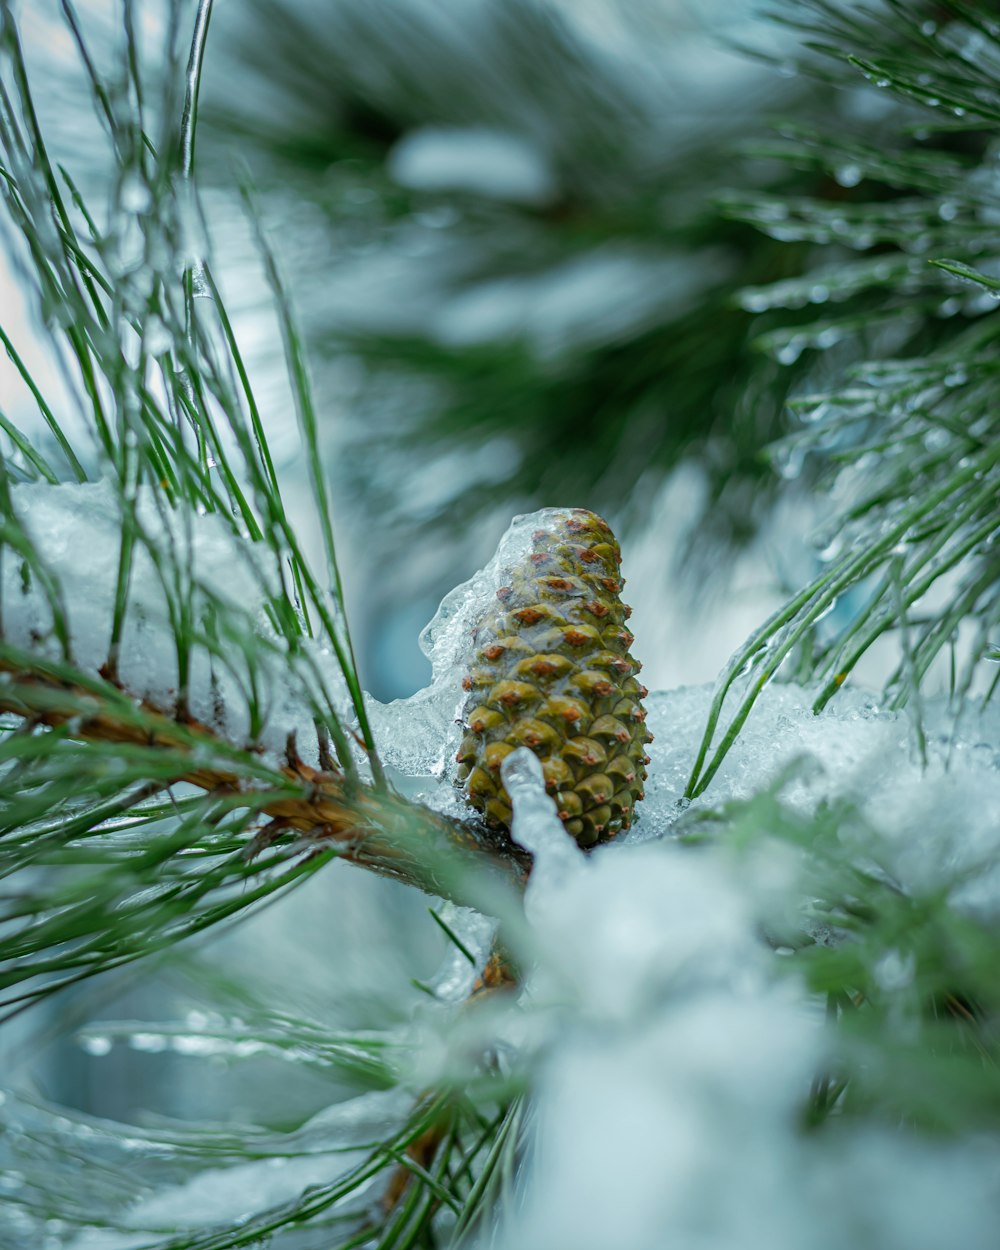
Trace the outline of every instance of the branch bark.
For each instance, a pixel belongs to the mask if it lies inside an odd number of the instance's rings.
[[[246,806],[255,808],[265,820],[257,836],[265,842],[291,831],[326,846],[333,841],[345,861],[458,903],[482,909],[497,890],[521,892],[531,863],[528,853],[481,830],[472,822],[456,820],[400,795],[388,786],[347,781],[341,772],[316,770],[296,756],[293,736],[279,775],[295,787],[292,793],[262,796],[260,781],[238,771],[239,752],[206,725],[192,720],[178,721],[151,704],[129,698],[127,693],[105,680],[68,681],[58,666],[38,660],[28,668],[0,658],[0,711],[23,717],[28,724],[67,728],[74,740],[128,743],[154,751],[159,763],[173,761],[167,777],[150,778],[163,787],[184,782],[206,791],[246,797]],[[221,751],[234,760],[234,767],[227,767],[216,758]]]

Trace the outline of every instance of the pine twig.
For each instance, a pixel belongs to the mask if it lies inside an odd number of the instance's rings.
[[[476,905],[474,881],[486,879],[518,892],[524,885],[531,858],[517,847],[487,841],[472,824],[445,816],[387,789],[347,780],[339,770],[319,771],[298,757],[292,735],[279,776],[292,787],[261,794],[260,781],[222,763],[226,753],[236,762],[240,755],[208,726],[193,720],[176,721],[148,702],[136,702],[107,682],[75,687],[40,659],[29,672],[0,659],[0,670],[10,675],[0,686],[0,711],[20,715],[31,723],[64,728],[77,740],[127,743],[158,751],[177,764],[164,784],[187,783],[209,792],[242,797],[268,821],[258,835],[257,846],[293,831],[324,846],[335,842],[340,859],[463,905]]]

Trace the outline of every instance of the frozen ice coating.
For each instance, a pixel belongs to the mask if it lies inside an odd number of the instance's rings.
[[[504,570],[523,561],[531,550],[531,534],[550,518],[565,515],[567,509],[546,509],[514,517],[489,563],[446,595],[433,618],[420,634],[420,648],[432,664],[432,684],[407,699],[396,700],[386,705],[370,700],[371,717],[379,751],[386,763],[407,775],[420,774],[440,778],[451,768],[460,735],[458,720],[466,698],[460,682],[473,652],[472,631],[486,604],[492,601],[504,581]]]
[[[581,860],[582,868],[561,881],[549,875],[532,876],[528,889],[537,960],[526,990],[526,1004],[550,1022],[535,1069],[534,1109],[519,1197],[497,1242],[504,1250],[549,1250],[556,1245],[592,1250],[621,1245],[637,1250],[677,1246],[732,1250],[908,1250],[961,1245],[983,1250],[994,1245],[1000,1199],[995,1146],[925,1138],[849,1120],[812,1134],[803,1130],[801,1116],[811,1083],[829,1064],[821,1008],[797,980],[780,979],[759,931],[759,881],[722,847],[691,849],[663,840],[610,845]],[[550,818],[537,802],[530,818],[536,827],[521,836],[545,848]]]
[[[495,921],[469,908],[460,907],[450,902],[444,902],[436,913],[473,957],[472,963],[454,943],[449,943],[445,959],[431,985],[437,998],[443,1002],[462,1003],[468,998],[490,955],[497,926]]]
[[[511,832],[513,840],[533,854],[532,882],[537,883],[541,876],[548,878],[558,874],[560,878],[579,869],[584,862],[582,853],[566,831],[557,813],[555,802],[546,791],[541,764],[537,756],[528,748],[520,747],[505,758],[501,765],[501,775],[514,807],[514,814]]]
[[[689,806],[682,800],[714,693],[708,685],[660,692],[646,699],[652,742],[648,783],[637,826],[616,842],[585,855],[565,831],[531,750],[513,750],[500,767],[513,806],[512,837],[535,856],[525,899],[527,953],[523,994],[497,1037],[480,1038],[481,1046],[517,1047],[531,1075],[531,1112],[516,1201],[482,1250],[608,1249],[757,1250],[993,1250],[1000,1216],[1000,1175],[992,1142],[938,1140],[849,1118],[804,1133],[801,1116],[812,1082],[830,1068],[830,1043],[821,1007],[796,977],[779,975],[779,961],[761,937],[762,926],[790,907],[797,918],[809,895],[803,857],[794,846],[763,836],[739,854],[726,845],[684,846],[670,836],[680,815],[750,797],[783,778],[781,800],[807,817],[827,801],[849,799],[865,820],[841,834],[848,860],[881,870],[905,891],[945,890],[953,907],[996,922],[1000,908],[1000,704],[967,705],[957,721],[945,701],[924,701],[925,767],[915,749],[912,716],[882,709],[868,692],[844,689],[819,716],[812,713],[814,692],[791,684],[767,685],[707,791]],[[488,565],[448,595],[420,640],[434,668],[430,687],[388,706],[369,701],[377,743],[398,787],[458,816],[465,809],[451,781],[474,628],[514,564],[529,556],[533,533],[566,512],[548,509],[516,518]],[[405,1117],[415,1087],[339,1104],[284,1138],[294,1160],[213,1168],[138,1200],[119,1229],[78,1236],[74,1250],[116,1250],[150,1243],[149,1229],[236,1218],[330,1180],[355,1160],[354,1144]],[[94,668],[105,658],[118,555],[118,501],[110,485],[16,488],[15,510],[63,583],[77,661]],[[494,922],[450,904],[438,913],[474,959],[452,946],[433,986],[439,1005],[412,1024],[414,1070],[440,1076],[486,1018],[453,1010],[470,992],[492,946]],[[162,532],[161,541],[189,544],[192,575],[263,631],[267,571],[219,518],[204,517]],[[156,570],[141,552],[135,572],[122,674],[137,693],[168,696],[175,670],[165,603]],[[37,588],[9,557],[3,567],[3,624],[7,637],[26,644],[47,610]],[[282,673],[273,669],[270,703],[274,729],[303,722],[304,709]],[[913,969],[890,952],[874,972],[886,988],[905,984]],[[223,683],[228,732],[238,739],[242,692]],[[154,534],[163,522],[151,499],[141,500],[139,521]],[[205,700],[211,676],[203,671],[197,697]]]
[[[236,533],[222,516],[175,511],[148,489],[141,489],[136,503],[136,520],[148,543],[135,543],[119,669],[122,685],[132,694],[169,710],[177,694],[177,658],[164,583],[149,550],[163,554],[168,579],[175,560],[192,584],[196,631],[206,628],[210,606],[228,614],[240,630],[262,643],[255,651],[264,679],[268,717],[261,745],[280,755],[290,730],[311,726],[311,716],[291,677],[283,654],[268,654],[264,644],[276,639],[263,611],[268,596],[278,589],[274,572],[264,549]],[[121,503],[112,482],[21,485],[12,488],[12,511],[57,584],[66,616],[73,661],[86,671],[97,672],[108,658],[121,539]],[[238,646],[229,651],[232,668],[197,645],[192,650],[189,701],[192,714],[237,744],[246,742],[249,728]],[[58,643],[49,635],[53,614],[38,577],[9,548],[2,563],[2,628],[7,642],[59,657]],[[349,699],[334,657],[317,644],[311,655],[334,696],[346,709]],[[302,733],[299,748],[308,758],[311,736]]]
[[[495,129],[426,127],[405,134],[392,149],[388,162],[390,175],[402,185],[424,191],[462,191],[492,199],[532,205],[544,205],[553,199],[558,189],[546,155],[539,146],[523,136]]]
[[[731,799],[747,798],[795,767],[794,777],[782,789],[783,800],[799,811],[810,812],[825,799],[848,798],[857,803],[880,837],[880,853],[903,887],[921,890],[955,881],[955,902],[982,913],[1000,913],[1000,705],[970,702],[956,724],[946,699],[927,700],[922,709],[929,758],[924,768],[914,745],[912,719],[904,712],[883,711],[869,691],[843,690],[818,716],[811,712],[815,691],[787,683],[767,686],[709,788],[692,806],[711,809]],[[714,691],[706,686],[652,694],[647,701],[649,724],[656,738],[650,748],[652,760],[642,818],[628,838],[634,843],[662,836],[680,815],[683,795]],[[857,847],[859,860],[871,854],[871,846]]]

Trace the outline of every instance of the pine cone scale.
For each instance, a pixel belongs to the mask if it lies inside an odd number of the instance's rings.
[[[630,825],[645,777],[647,732],[641,700],[647,692],[634,677],[641,667],[628,652],[634,637],[624,624],[631,612],[621,601],[620,550],[605,521],[585,510],[554,511],[551,525],[532,534],[533,549],[520,567],[508,569],[493,608],[487,609],[472,631],[476,652],[463,686],[470,693],[461,719],[466,732],[458,753],[457,782],[492,827],[509,830],[511,806],[500,776],[501,761],[514,749],[525,745],[540,757],[546,784],[568,832],[585,848],[607,840]]]

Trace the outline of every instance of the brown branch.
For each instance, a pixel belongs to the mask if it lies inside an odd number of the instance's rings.
[[[86,685],[66,680],[55,667],[38,660],[29,671],[0,659],[0,669],[9,675],[0,685],[0,711],[24,716],[26,724],[69,728],[72,738],[83,741],[118,742],[161,752],[160,761],[176,759],[176,769],[157,781],[163,787],[184,782],[206,791],[246,797],[246,804],[269,820],[257,833],[258,844],[265,844],[289,830],[323,845],[336,842],[341,859],[464,905],[482,907],[496,888],[521,891],[530,865],[530,857],[518,847],[491,837],[473,825],[444,815],[397,794],[392,788],[347,780],[338,770],[316,770],[299,758],[290,737],[286,763],[279,769],[282,780],[293,782],[296,792],[278,796],[261,790],[260,779],[239,773],[237,752],[211,728],[194,720],[175,720],[150,703],[132,700],[113,683],[86,678]],[[232,769],[212,756],[232,758]]]

